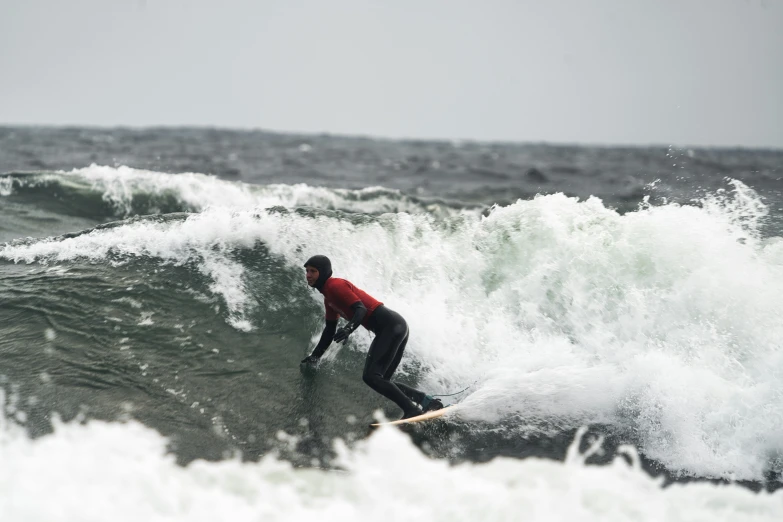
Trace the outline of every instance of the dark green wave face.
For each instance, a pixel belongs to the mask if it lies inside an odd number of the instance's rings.
[[[178,460],[221,459],[236,450],[254,460],[275,450],[298,466],[335,466],[333,440],[365,441],[375,410],[397,418],[397,407],[364,386],[361,376],[372,334],[358,330],[345,346],[334,345],[316,371],[300,371],[299,362],[312,349],[324,324],[321,296],[305,284],[302,262],[315,253],[331,257],[336,276],[347,278],[404,316],[412,334],[396,379],[462,405],[459,418],[412,429],[409,438],[430,456],[479,462],[503,455],[561,457],[582,424],[608,436],[606,458],[620,442],[636,444],[647,464],[677,475],[760,480],[783,469],[777,438],[781,365],[779,312],[783,306],[783,252],[768,200],[740,181],[724,181],[723,188],[687,205],[660,201],[619,209],[598,199],[549,194],[499,205],[468,203],[381,188],[351,189],[292,184],[256,185],[196,174],[168,174],[124,168],[90,167],[75,172],[7,173],[0,182],[0,269],[0,372],[14,412],[25,411],[23,424],[34,437],[50,432],[53,415],[113,421],[132,417],[166,435]]]
[[[294,272],[259,247],[247,253],[249,269],[258,269],[247,283],[247,290],[258,296],[253,312],[246,315],[256,326],[250,334],[225,323],[226,305],[209,290],[210,282],[193,265],[166,266],[153,259],[138,259],[116,267],[100,263],[69,262],[50,267],[7,266],[0,288],[3,373],[25,400],[36,402],[25,406],[30,432],[36,436],[49,431],[49,415],[56,411],[68,419],[81,412],[89,418],[114,420],[124,415],[136,418],[172,437],[180,459],[187,461],[195,457],[220,458],[225,450],[240,448],[249,457],[268,453],[279,429],[294,433],[302,431],[298,423],[318,406],[325,437],[344,436],[348,403],[331,384],[322,397],[317,384],[301,382],[298,364],[319,322],[317,308]],[[329,381],[365,398],[364,406],[369,412],[381,402],[360,391],[361,380],[337,376]],[[355,353],[342,362],[360,373],[361,356]],[[329,446],[318,443],[319,453]]]

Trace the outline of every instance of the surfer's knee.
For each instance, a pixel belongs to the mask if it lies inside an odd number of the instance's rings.
[[[376,388],[378,381],[382,380],[382,377],[376,373],[370,372],[365,372],[362,377],[365,384],[366,384],[372,388]]]
[[[372,383],[373,377],[371,373],[365,372],[362,377],[365,384],[372,387]]]

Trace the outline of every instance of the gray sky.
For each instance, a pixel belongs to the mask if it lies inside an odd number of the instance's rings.
[[[397,137],[632,144],[783,146],[783,0],[385,0],[211,0],[0,0],[0,124],[196,125]]]

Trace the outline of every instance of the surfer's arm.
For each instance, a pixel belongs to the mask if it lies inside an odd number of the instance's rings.
[[[352,319],[344,326],[339,329],[334,336],[334,341],[340,343],[347,339],[348,336],[360,326],[367,313],[367,309],[361,301],[356,301],[351,307],[354,311]]]
[[[310,357],[320,358],[325,352],[333,340],[337,326],[337,320],[326,320],[324,329],[318,343],[312,353]]]

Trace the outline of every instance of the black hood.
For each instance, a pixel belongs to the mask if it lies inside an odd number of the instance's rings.
[[[310,266],[315,267],[319,272],[319,276],[314,287],[321,292],[324,284],[332,275],[331,263],[328,257],[321,255],[316,255],[308,259],[304,264],[305,267]]]

